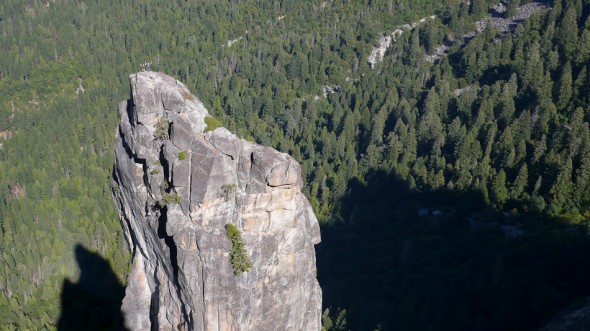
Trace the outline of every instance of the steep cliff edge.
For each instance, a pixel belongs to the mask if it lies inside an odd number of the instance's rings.
[[[320,330],[321,290],[316,278],[314,245],[320,242],[319,225],[308,201],[301,192],[302,182],[299,164],[286,154],[240,139],[222,127],[211,130],[213,122],[202,103],[180,82],[162,73],[146,71],[130,75],[132,99],[121,103],[119,107],[121,119],[116,138],[116,157],[113,175],[113,193],[127,240],[133,252],[133,265],[122,307],[126,328],[134,330]],[[225,226],[233,223],[240,231],[252,268],[236,276],[230,260],[231,241],[227,238]]]

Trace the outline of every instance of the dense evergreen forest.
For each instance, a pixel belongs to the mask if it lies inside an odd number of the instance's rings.
[[[506,34],[490,27],[463,40],[498,1],[485,0],[459,1],[408,0],[202,1],[126,0],[2,0],[0,8],[0,190],[0,330],[56,329],[62,313],[63,289],[82,278],[92,284],[92,273],[81,272],[81,256],[102,256],[122,283],[128,272],[129,256],[113,206],[110,188],[117,103],[129,97],[128,76],[145,61],[186,83],[224,125],[238,135],[287,152],[301,163],[308,196],[321,223],[323,242],[318,248],[318,276],[324,292],[325,330],[530,330],[544,325],[560,310],[574,306],[590,294],[588,258],[590,251],[588,232],[590,197],[590,0],[554,0]],[[366,60],[382,35],[431,15],[435,16],[400,34],[379,62],[370,67]],[[494,15],[513,16],[528,0],[509,0],[506,11]],[[425,60],[439,45],[449,45],[449,52],[434,63]]]

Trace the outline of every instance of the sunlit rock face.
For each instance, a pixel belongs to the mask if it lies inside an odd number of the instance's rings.
[[[320,330],[321,306],[321,290],[317,281],[314,245],[320,242],[319,225],[308,201],[301,192],[302,184],[300,165],[287,154],[240,139],[224,128],[208,129],[205,118],[209,115],[202,103],[181,83],[163,73],[144,71],[130,76],[132,99],[121,103],[119,107],[121,119],[116,138],[116,157],[113,175],[113,193],[127,240],[133,252],[133,264],[122,306],[126,328],[133,330]],[[226,236],[225,226],[228,222],[237,225],[252,265],[249,271],[235,275],[229,254],[233,244]]]

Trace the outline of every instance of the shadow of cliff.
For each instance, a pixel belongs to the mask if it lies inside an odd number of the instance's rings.
[[[480,192],[455,192],[440,190],[420,193],[409,189],[406,182],[379,170],[368,175],[364,183],[354,180],[349,183],[349,194],[341,201],[340,220],[322,227],[322,243],[317,246],[318,279],[323,290],[324,308],[342,308],[347,310],[348,329],[354,330],[532,330],[544,325],[559,311],[590,294],[590,264],[584,262],[590,257],[590,243],[586,231],[555,220],[549,220],[538,215],[521,216],[514,210],[512,215],[490,208]]]
[[[81,272],[78,282],[74,283],[67,279],[63,282],[61,298],[61,314],[58,324],[58,330],[62,331],[71,330],[126,330],[123,326],[123,317],[120,309],[125,290],[106,260],[96,253],[90,251],[78,244],[75,248],[76,259]]]

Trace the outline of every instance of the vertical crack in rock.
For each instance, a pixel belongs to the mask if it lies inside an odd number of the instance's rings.
[[[176,286],[177,293],[180,297],[178,277],[179,269],[177,255],[177,248],[172,237],[166,234],[166,227],[167,219],[166,212],[167,208],[163,207],[161,210],[161,214],[158,218],[159,223],[158,226],[158,237],[164,240],[164,242],[168,248],[168,265],[170,265],[172,269],[173,282]],[[156,268],[157,266],[159,261],[156,260]]]
[[[162,146],[159,151],[158,155],[158,159],[163,170],[163,173],[164,179],[168,184],[169,185],[167,188],[163,188],[165,192],[166,193],[170,193],[170,190],[172,185],[172,181],[170,177],[170,173],[168,161],[167,160],[164,156],[163,146]]]
[[[150,315],[149,315],[151,326],[151,331],[154,331],[159,329],[158,324],[157,313],[159,310],[159,304],[158,300],[160,287],[156,276],[158,272],[158,264],[156,264],[155,267],[154,274],[156,282],[155,285],[154,291],[151,296],[150,307]]]
[[[113,170],[113,194],[126,238],[134,254],[133,265],[122,306],[126,329],[135,330],[321,330],[321,290],[316,278],[315,254],[314,245],[320,242],[319,225],[309,203],[301,191],[303,185],[300,166],[287,154],[240,139],[223,127],[205,133],[207,111],[199,99],[192,95],[185,85],[162,73],[148,71],[130,75],[131,99],[120,104],[121,121],[116,138],[115,166]],[[252,262],[251,270],[235,276],[229,254],[233,243],[226,237],[225,226],[230,222],[240,230],[247,253]],[[236,185],[230,197],[221,193],[223,185]],[[164,119],[168,124],[167,136],[161,132]]]
[[[126,103],[126,105],[125,110],[127,115],[129,119],[133,118],[133,103],[132,99],[128,99]]]

